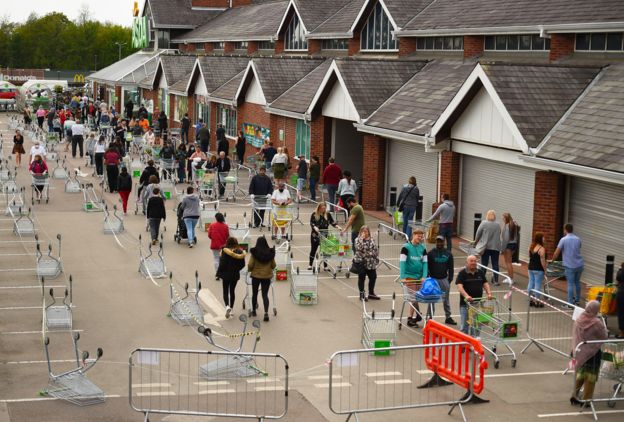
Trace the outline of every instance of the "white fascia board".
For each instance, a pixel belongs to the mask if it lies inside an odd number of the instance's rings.
[[[187,81],[186,92],[190,92],[191,84],[192,79],[193,81],[193,77],[198,70],[201,78],[202,77],[203,79],[203,75],[201,71],[201,66],[199,62],[199,58],[196,59],[196,60],[188,82]]]
[[[376,135],[384,138],[397,140],[424,145],[425,145],[427,140],[425,136],[419,135],[410,134],[406,133],[383,128],[375,127],[364,124],[354,124],[354,127],[360,132]]]
[[[156,75],[158,74],[158,70],[161,69],[161,74],[164,78],[164,69],[162,65],[162,60],[160,57],[158,60],[158,63],[153,76],[152,79],[150,88],[152,89],[156,88]]]
[[[497,109],[501,114],[504,121],[508,126],[514,137],[522,141],[521,149],[524,154],[529,153],[529,147],[512,118],[509,114],[488,77],[485,73],[480,63],[478,63],[451,102],[444,111],[433,127],[431,133],[432,137],[435,138],[441,129],[447,122],[450,117],[461,103],[469,91],[477,80],[481,81],[484,87],[490,96]]]
[[[227,105],[233,107],[234,107],[234,101],[216,97],[208,96],[207,99],[209,102],[213,102]]]
[[[270,114],[282,116],[299,120],[306,120],[306,115],[304,114],[290,111],[271,107],[272,106],[265,106],[264,109],[266,112]]]
[[[242,89],[248,76],[250,71],[253,73],[253,77],[257,80],[258,86],[259,86],[263,97],[266,99],[266,97],[263,91],[257,71],[254,64],[253,59],[249,61],[249,62],[242,79],[240,84],[234,97],[234,101],[238,102],[239,97],[242,93]]]
[[[582,177],[605,182],[624,185],[624,174],[622,173],[589,167],[545,158],[525,155],[520,155],[519,158],[536,169],[558,171],[573,176]]]
[[[351,33],[355,32],[355,28],[360,20],[362,19],[364,12],[370,1],[366,0],[360,10],[349,31]],[[378,0],[387,16],[394,29],[392,32],[401,30],[400,29],[393,18],[383,0]]]
[[[319,100],[322,93],[325,89],[327,85],[332,74],[335,73],[338,81],[339,82],[347,97],[347,99],[355,112],[357,116],[357,122],[355,123],[360,123],[362,120],[351,98],[343,78],[336,64],[336,60],[333,60],[332,63],[328,69],[325,76],[314,97],[306,113],[307,117],[311,116],[313,110],[316,106]]]
[[[345,32],[343,33],[311,33],[306,36],[307,39],[322,39],[320,40],[329,39],[346,39],[354,37],[352,32]]]
[[[294,1],[295,0],[290,0],[290,1],[283,15],[275,34],[275,39],[278,39],[280,31],[281,31],[283,26],[284,26],[286,19],[290,11],[291,7],[293,8],[298,17],[300,22],[303,27],[304,31],[304,33],[308,34],[308,31]]]

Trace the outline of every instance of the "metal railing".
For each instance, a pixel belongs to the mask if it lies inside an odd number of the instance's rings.
[[[281,355],[266,353],[240,353],[216,351],[184,350],[149,348],[138,348],[131,353],[129,359],[129,402],[132,409],[145,415],[146,421],[149,414],[166,414],[247,418],[261,421],[267,419],[278,419],[286,415],[288,404],[288,363]]]
[[[389,269],[400,270],[399,262],[401,247],[409,241],[406,234],[385,224],[379,223],[378,225],[377,238],[377,245],[379,249],[379,253],[380,265],[383,264]]]

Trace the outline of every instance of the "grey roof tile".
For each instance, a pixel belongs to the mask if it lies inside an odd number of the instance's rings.
[[[390,14],[400,28],[404,26],[434,1],[432,0],[383,0]]]
[[[236,94],[243,78],[245,72],[244,69],[209,95],[210,97],[229,101],[233,101]]]
[[[294,0],[296,7],[300,14],[305,26],[308,31],[311,31],[316,28],[337,12],[352,0]]]
[[[573,109],[567,118],[558,126],[550,138],[538,153],[539,157],[596,168],[609,170],[624,173],[624,64],[617,64],[604,69],[599,77],[585,95]],[[607,103],[611,112],[607,113],[599,112]],[[588,122],[594,126],[589,129]]]
[[[179,81],[191,72],[197,58],[196,56],[186,55],[161,55],[161,62],[164,74],[167,82],[170,87]]]
[[[239,73],[245,70],[248,63],[249,59],[242,57],[214,56],[205,56],[199,58],[199,62],[207,89],[209,93],[212,93]]]
[[[366,125],[418,135],[424,135],[429,132],[432,127],[452,99],[474,67],[474,63],[436,61],[429,63],[377,110],[370,117],[366,122]]]
[[[182,27],[195,28],[206,23],[220,14],[222,10],[212,10],[192,9],[192,4],[191,0],[149,0],[149,4],[154,22],[157,27]]]
[[[175,83],[168,88],[172,92],[183,93],[187,93],[187,89],[188,83],[189,80],[192,75],[192,72],[190,72],[187,74]]]
[[[297,58],[284,58],[265,57],[261,58],[253,58],[252,61],[254,66],[258,73],[258,78],[264,94],[267,103],[271,103],[287,90],[290,88],[316,68],[325,60],[321,59]]]
[[[435,0],[430,6],[406,24],[404,29],[409,30],[455,29],[470,28],[486,28],[516,26],[529,26],[599,22],[624,22],[624,8],[621,0],[461,0]]]
[[[314,97],[331,63],[331,59],[326,61],[313,70],[293,86],[282,94],[274,101],[269,105],[273,108],[289,111],[302,114],[306,112]]]
[[[325,34],[346,34],[353,24],[364,3],[367,0],[352,0],[346,4],[332,16],[312,31],[312,37]]]

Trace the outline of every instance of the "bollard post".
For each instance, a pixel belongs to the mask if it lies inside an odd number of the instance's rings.
[[[482,218],[482,214],[480,213],[475,213],[474,216],[473,238],[474,239],[476,238],[476,234],[479,226],[481,224]]]
[[[397,187],[390,187],[389,202],[389,206],[391,207],[395,207],[397,202]]]
[[[607,255],[606,259],[605,276],[605,285],[613,284],[615,255]]]
[[[356,184],[358,191],[357,190],[358,196],[358,203],[362,204],[363,196],[362,188],[363,186],[363,179],[359,179],[356,183]]]
[[[521,244],[520,241],[520,233],[521,227],[517,225],[517,232],[516,236],[517,240],[517,247],[512,256],[512,262],[515,263],[520,263],[519,256]],[[504,248],[507,245],[503,245]]]
[[[423,214],[423,196],[419,196],[415,215],[415,220],[420,221],[422,220]]]

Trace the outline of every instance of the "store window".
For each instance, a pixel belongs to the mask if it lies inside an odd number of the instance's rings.
[[[225,48],[225,42],[214,42],[213,45],[214,50],[224,50]]]
[[[582,33],[576,34],[576,43],[575,47],[577,51],[595,51],[620,52],[624,51],[624,33],[620,32],[615,32],[613,33]]]
[[[217,124],[221,124],[224,128],[227,136],[233,137],[237,137],[237,111],[231,107],[221,104],[217,104]]]
[[[296,125],[296,135],[295,152],[296,156],[304,155],[306,159],[310,159],[311,141],[311,127],[305,121],[301,120],[297,120]]]
[[[159,114],[161,112],[160,111],[164,111],[167,116],[169,117],[169,97],[168,90],[163,88],[162,88],[158,90],[158,100],[157,104],[159,108]]]
[[[204,97],[197,96],[195,106],[195,113],[194,115],[196,124],[201,119],[206,125],[209,130],[211,126],[210,123],[210,106],[207,102]]]
[[[262,41],[258,42],[258,49],[261,50],[274,50],[275,48],[275,43],[272,41]]]
[[[308,50],[308,43],[305,38],[305,34],[303,26],[300,21],[298,15],[295,13],[289,24],[285,34],[285,50]]]
[[[247,50],[248,46],[248,41],[240,41],[235,43],[235,49],[238,50]]]
[[[491,51],[545,51],[550,50],[550,39],[546,38],[543,38],[536,34],[532,35],[508,35],[486,36],[484,43],[484,49]]]
[[[380,2],[377,2],[366,21],[361,33],[361,50],[368,51],[397,51],[397,44],[391,33],[395,29],[392,25]]]
[[[323,39],[321,45],[323,50],[348,50],[348,39]]]
[[[180,122],[182,119],[185,113],[188,113],[188,97],[184,96],[175,96],[175,105],[174,120]]]
[[[169,49],[170,47],[170,32],[167,30],[157,30],[156,32],[157,40],[157,44],[159,49]]]
[[[417,38],[417,50],[431,50],[450,51],[454,51],[463,50],[463,37],[460,36],[456,37],[447,36],[449,37],[421,37]]]

